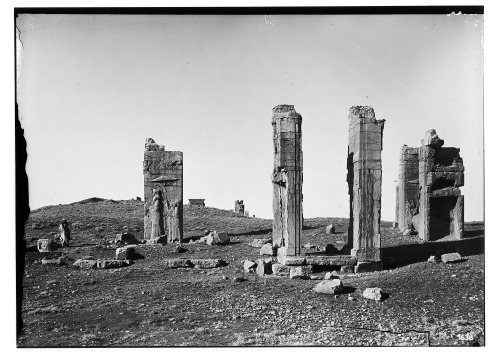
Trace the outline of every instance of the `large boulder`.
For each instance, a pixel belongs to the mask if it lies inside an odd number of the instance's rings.
[[[382,299],[382,291],[380,288],[374,287],[376,288],[366,288],[363,293],[363,295],[364,297],[372,300],[381,301]]]
[[[339,294],[343,292],[343,285],[340,279],[334,279],[330,280],[324,280],[318,283],[313,289],[314,292],[325,294]]]
[[[62,247],[58,243],[51,239],[39,239],[37,242],[37,248],[39,252],[52,252],[56,250],[60,247]]]
[[[463,260],[462,256],[458,253],[449,253],[441,255],[441,259],[443,263],[449,263],[458,262]]]
[[[299,266],[291,267],[290,270],[290,279],[309,279],[312,274],[312,265],[308,265],[304,266]]]
[[[245,260],[244,264],[243,264],[245,273],[246,272],[255,272],[256,269],[258,265],[256,262],[249,260]]]
[[[137,240],[135,236],[133,233],[127,232],[123,232],[125,233],[117,234],[115,240],[116,243],[133,244],[138,244],[140,243],[138,239]]]
[[[135,252],[135,248],[132,246],[124,246],[126,247],[117,248],[115,254],[115,259],[118,260],[130,260]]]
[[[274,256],[276,255],[276,249],[277,248],[273,247],[272,243],[268,243],[262,246],[259,254],[261,255]]]

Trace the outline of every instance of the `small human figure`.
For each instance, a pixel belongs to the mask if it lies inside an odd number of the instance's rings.
[[[181,241],[180,240],[179,215],[180,200],[174,199],[170,204],[167,215],[167,222],[168,238],[169,242]]]
[[[63,219],[61,224],[59,226],[59,235],[61,242],[62,247],[67,247],[69,246],[70,236],[70,230],[69,225],[66,220],[67,219]]]

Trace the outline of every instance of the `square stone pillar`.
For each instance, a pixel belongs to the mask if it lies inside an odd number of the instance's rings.
[[[164,147],[155,143],[153,139],[149,138],[146,140],[143,165],[144,183],[144,240],[153,239],[160,236],[167,235],[167,242],[182,242],[183,236],[183,153],[179,151],[165,151]]]
[[[398,222],[400,231],[404,231],[406,229],[413,229],[412,218],[418,210],[419,202],[419,148],[413,148],[403,145],[401,149],[400,156],[398,183],[399,190],[398,205]]]
[[[348,244],[351,249],[351,255],[357,257],[359,261],[381,261],[380,253],[381,239],[380,231],[382,166],[381,161],[382,137],[385,120],[377,120],[373,108],[368,106],[355,106],[350,108],[348,116],[349,120],[349,136],[347,169],[348,173],[347,179],[350,198],[350,219]]]
[[[301,126],[302,119],[301,115],[297,113],[292,105],[280,105],[273,108],[272,122],[273,130],[274,158],[274,165],[272,177],[273,189],[273,244],[280,247],[280,255],[289,256],[297,256],[301,254],[302,223],[302,163]]]

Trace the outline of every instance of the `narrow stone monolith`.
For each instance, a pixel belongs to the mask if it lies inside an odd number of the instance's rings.
[[[397,216],[398,226],[401,232],[407,229],[413,230],[412,218],[418,210],[419,196],[419,148],[413,148],[403,145],[401,149],[398,180],[398,187],[399,191],[398,196],[398,211]]]
[[[351,255],[364,262],[373,262],[381,260],[380,250],[381,244],[380,230],[382,166],[381,161],[382,137],[385,120],[377,120],[373,108],[368,106],[352,106],[349,111],[349,138],[347,168],[348,172],[347,179],[350,198],[350,222],[348,236],[348,243],[351,248]]]
[[[273,128],[274,158],[274,167],[272,176],[273,190],[273,210],[274,214],[273,227],[273,245],[279,247],[283,256],[297,256],[301,254],[302,223],[302,159],[301,128],[302,116],[296,112],[293,105],[280,105],[273,108],[272,124]]]

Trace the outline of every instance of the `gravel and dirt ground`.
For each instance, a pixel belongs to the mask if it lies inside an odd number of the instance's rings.
[[[46,207],[33,211],[26,225],[27,249],[24,284],[23,314],[24,328],[18,342],[18,347],[123,346],[244,346],[253,345],[276,346],[310,345],[318,346],[427,346],[484,345],[484,226],[482,222],[466,223],[464,239],[460,241],[443,239],[435,242],[422,242],[415,236],[403,236],[387,222],[382,222],[382,243],[386,269],[380,272],[340,275],[347,292],[336,296],[316,294],[312,289],[319,281],[311,280],[291,280],[285,277],[260,276],[242,271],[244,259],[259,259],[259,249],[248,245],[256,238],[271,237],[272,221],[241,216],[225,210],[184,206],[184,235],[187,239],[200,237],[205,229],[225,231],[230,234],[231,244],[227,246],[209,246],[205,244],[184,244],[187,253],[173,253],[176,245],[154,246],[141,245],[137,251],[141,257],[130,266],[116,269],[80,269],[71,264],[78,259],[88,256],[113,259],[116,245],[110,243],[118,233],[128,230],[142,240],[143,202],[133,200],[116,201],[93,198],[77,203]],[[305,220],[304,243],[323,246],[330,242],[340,248],[347,239],[348,219],[314,218]],[[53,237],[63,217],[72,224],[72,240],[69,247],[50,253],[39,253],[35,247],[37,239]],[[218,258],[227,261],[227,266],[211,269],[168,269],[163,262],[169,258]],[[459,252],[466,259],[454,264],[428,263],[428,256]],[[380,287],[386,295],[384,300],[378,302],[363,298],[362,293],[366,287]],[[43,257],[63,257],[68,265],[50,266],[40,264]],[[337,234],[325,234],[325,226],[334,223]],[[234,282],[234,277],[244,277],[248,281]]]

